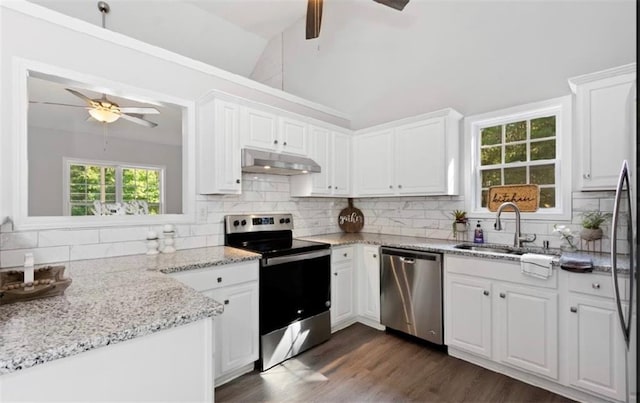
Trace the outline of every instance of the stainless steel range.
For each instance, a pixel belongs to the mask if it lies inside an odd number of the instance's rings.
[[[257,364],[259,370],[264,371],[295,355],[327,340],[331,335],[330,314],[330,244],[300,240],[292,238],[293,219],[291,214],[250,214],[225,216],[225,245],[263,254],[260,260],[259,297],[260,358]]]

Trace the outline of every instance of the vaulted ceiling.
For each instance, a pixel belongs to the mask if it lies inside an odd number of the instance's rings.
[[[402,13],[369,0],[325,0],[320,38],[304,40],[306,0],[109,0],[113,10],[107,18],[108,28],[262,82],[343,112],[351,117],[353,127],[358,128],[448,107],[469,115],[568,94],[567,78],[636,61],[636,2],[632,0],[514,0],[510,1],[446,0],[411,0]],[[100,25],[100,15],[93,1],[31,0],[44,6]]]

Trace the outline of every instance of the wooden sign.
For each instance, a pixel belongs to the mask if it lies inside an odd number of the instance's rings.
[[[524,184],[520,185],[513,185],[493,186],[489,188],[487,204],[489,212],[496,212],[501,204],[507,202],[511,202],[517,205],[521,212],[533,212],[537,211],[539,204],[539,189],[538,185],[528,184]],[[512,211],[513,209],[508,207],[503,211]]]
[[[345,208],[339,213],[338,220],[339,227],[345,232],[349,233],[353,233],[358,232],[363,228],[364,224],[364,216],[361,210],[353,206],[353,199],[349,197],[348,201],[349,207]]]

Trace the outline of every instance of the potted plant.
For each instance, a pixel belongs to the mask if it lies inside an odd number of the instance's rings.
[[[603,232],[600,226],[603,223],[609,218],[611,214],[602,212],[597,210],[592,210],[594,211],[589,211],[582,214],[582,221],[581,223],[583,228],[580,233],[581,238],[586,241],[591,241],[601,239],[603,235]]]
[[[455,210],[451,213],[454,219],[453,226],[453,231],[454,233],[461,232],[465,232],[467,229],[467,225],[468,219],[466,216],[466,212],[462,210]]]

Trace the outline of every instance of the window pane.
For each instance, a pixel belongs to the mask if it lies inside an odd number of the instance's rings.
[[[526,144],[517,144],[513,145],[507,145],[505,148],[505,163],[515,162],[522,161],[526,161]]]
[[[501,143],[502,126],[495,126],[493,127],[485,128],[481,130],[481,145],[492,145]]]
[[[504,185],[511,184],[526,184],[526,167],[519,167],[517,168],[504,168]]]
[[[535,139],[555,136],[555,116],[550,116],[531,120],[531,139]]]
[[[148,209],[149,214],[159,214],[159,206],[157,205],[150,205],[149,204]]]
[[[542,185],[547,184],[555,184],[555,165],[551,164],[550,165],[530,166],[530,183]]]
[[[486,208],[487,206],[488,190],[482,190],[481,195],[481,207],[485,207]]]
[[[86,185],[82,184],[71,184],[70,189],[72,193],[85,193],[86,191]]]
[[[555,206],[555,188],[541,188],[540,191],[539,207],[542,208],[554,208]]]
[[[555,139],[551,140],[534,142],[531,142],[531,160],[556,159],[556,154]]]
[[[501,185],[501,169],[493,169],[481,171],[482,181],[482,188],[488,188],[486,187]]]
[[[71,193],[70,198],[71,201],[85,201],[85,194],[83,193]]]
[[[505,142],[523,141],[526,140],[526,121],[518,122],[507,124],[505,130]]]
[[[498,147],[481,148],[481,165],[485,166],[488,165],[501,164],[501,151],[502,147],[498,146]]]
[[[87,215],[87,210],[86,206],[80,206],[76,205],[71,207],[71,215],[74,216],[82,216]]]

